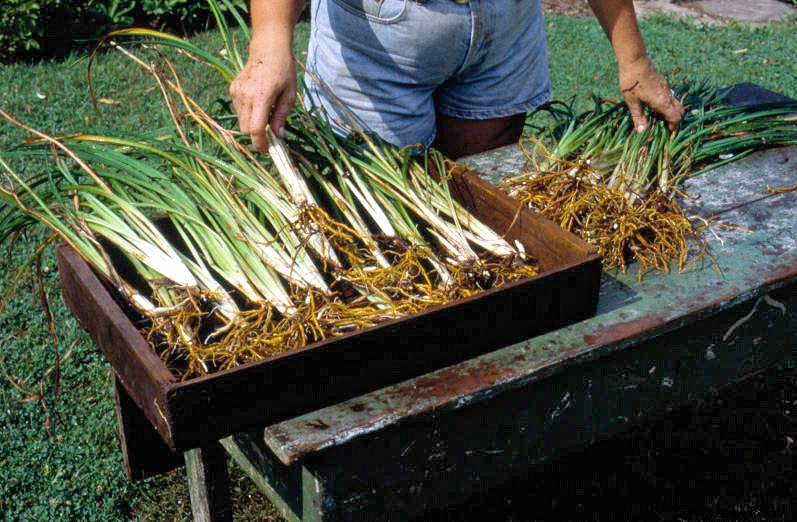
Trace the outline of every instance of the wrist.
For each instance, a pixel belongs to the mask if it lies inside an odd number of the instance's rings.
[[[619,69],[636,69],[646,67],[651,63],[651,61],[645,50],[641,49],[636,51],[621,53],[622,52],[615,53]]]
[[[293,32],[292,28],[279,27],[274,29],[262,28],[252,35],[249,45],[249,57],[256,56],[271,55],[276,52],[292,52],[293,40]]]
[[[654,69],[652,62],[646,53],[636,57],[627,59],[622,61],[618,59],[618,77],[620,88],[625,89],[629,88],[640,78],[647,77]]]
[[[250,56],[262,50],[269,53],[286,49],[292,51],[295,24],[298,18],[299,8],[304,3],[297,0],[251,0],[251,39],[249,45]]]

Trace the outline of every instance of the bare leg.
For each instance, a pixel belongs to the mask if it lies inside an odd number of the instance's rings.
[[[433,146],[452,159],[481,152],[517,142],[521,135],[525,119],[525,113],[507,117],[484,120],[476,120],[462,119],[438,114],[437,124],[438,122],[437,136]]]

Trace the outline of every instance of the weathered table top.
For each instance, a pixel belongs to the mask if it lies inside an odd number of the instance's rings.
[[[797,272],[797,192],[767,192],[768,188],[793,187],[797,182],[797,146],[756,153],[737,162],[687,181],[683,189],[692,197],[684,202],[688,212],[720,221],[708,232],[709,251],[720,267],[720,271],[706,258],[682,273],[647,273],[639,282],[633,265],[628,273],[604,273],[597,314],[590,319],[484,355],[266,428],[263,437],[268,448],[286,466],[348,443],[356,439],[446,411],[458,411],[513,390],[521,389],[570,368],[622,350],[631,350],[645,341],[674,331],[747,301],[781,310],[779,302],[768,299],[758,302],[769,292],[795,284]],[[493,183],[522,167],[523,158],[517,146],[512,146],[465,160],[468,165]],[[738,324],[717,324],[717,339],[728,338]],[[659,381],[663,387],[672,386],[676,376],[661,373]],[[701,357],[712,358],[711,345]]]

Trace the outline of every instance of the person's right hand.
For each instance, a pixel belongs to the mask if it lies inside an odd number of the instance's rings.
[[[258,45],[250,45],[250,54],[244,67],[230,85],[229,90],[238,118],[241,131],[250,135],[253,146],[261,151],[266,151],[268,145],[266,135],[266,126],[270,125],[277,136],[283,137],[286,119],[296,99],[297,77],[290,47],[280,46],[271,40]]]

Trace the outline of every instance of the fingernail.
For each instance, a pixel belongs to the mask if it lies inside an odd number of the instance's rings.
[[[641,132],[645,130],[645,125],[639,125],[636,127],[636,131],[638,132]]]
[[[280,138],[284,137],[285,131],[285,130],[284,126],[282,126],[278,128],[277,134]]]

